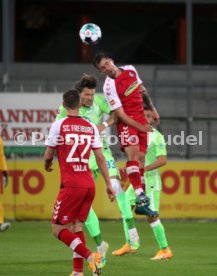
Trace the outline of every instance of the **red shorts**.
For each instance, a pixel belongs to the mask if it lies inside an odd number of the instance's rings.
[[[147,139],[147,132],[142,132],[137,129],[127,125],[123,123],[117,123],[117,130],[120,143],[120,148],[123,152],[125,147],[133,146],[134,145],[138,145],[139,147],[139,151],[142,152],[146,153],[147,149],[148,142]]]
[[[88,215],[93,201],[95,196],[95,187],[91,188],[65,187],[60,189],[58,196],[55,203],[52,218],[52,223],[55,224],[59,224],[63,225],[68,223],[75,222],[76,219],[82,221],[83,223],[86,219]]]

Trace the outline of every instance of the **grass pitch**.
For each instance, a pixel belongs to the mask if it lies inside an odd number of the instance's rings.
[[[174,258],[168,261],[151,261],[150,257],[154,256],[158,249],[157,245],[150,227],[143,221],[137,221],[136,223],[141,239],[141,247],[136,254],[119,257],[112,256],[111,252],[115,249],[119,248],[124,242],[124,238],[121,221],[106,221],[101,223],[101,228],[104,240],[109,242],[110,246],[107,259],[108,263],[103,272],[102,276],[162,276],[166,275],[171,276],[206,276],[217,275],[217,223],[201,221],[197,222],[169,221],[163,221],[170,246],[174,254]],[[11,228],[5,232],[0,234],[0,276],[42,276],[68,276],[71,271],[71,252],[67,247],[52,236],[49,222],[13,222]],[[88,246],[95,251],[95,244],[86,232],[87,242]],[[85,264],[84,276],[92,275]]]

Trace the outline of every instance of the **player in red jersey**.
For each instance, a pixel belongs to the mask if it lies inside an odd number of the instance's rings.
[[[116,66],[111,58],[105,54],[101,53],[96,55],[93,62],[94,65],[99,71],[107,76],[103,88],[105,97],[111,109],[115,114],[118,119],[118,121],[116,125],[122,150],[126,153],[127,157],[126,170],[129,178],[135,190],[137,196],[136,203],[136,208],[135,210],[138,214],[142,214],[153,217],[159,214],[149,208],[149,199],[145,194],[142,187],[142,182],[144,178],[144,165],[145,155],[147,148],[147,132],[152,130],[144,116],[143,99],[148,107],[149,105],[153,111],[153,114],[156,120],[159,121],[159,116],[151,101],[147,92],[143,86],[136,70],[132,65],[120,67]]]
[[[91,123],[78,116],[79,112],[80,96],[77,90],[72,89],[64,93],[63,98],[63,104],[67,111],[67,117],[54,122],[51,127],[48,138],[46,142],[47,148],[44,156],[45,170],[51,173],[54,153],[57,153],[60,168],[61,178],[61,183],[59,192],[54,207],[52,221],[52,230],[54,235],[74,251],[74,270],[73,275],[82,275],[83,265],[83,261],[82,257],[89,262],[89,266],[95,275],[101,275],[101,270],[99,269],[101,257],[99,253],[92,253],[85,245],[85,238],[82,229],[82,223],[86,220],[95,195],[95,185],[93,177],[88,165],[88,162],[91,150],[94,152],[98,166],[105,180],[108,196],[112,201],[115,196],[110,181],[105,159],[101,151],[102,145],[97,127]]]

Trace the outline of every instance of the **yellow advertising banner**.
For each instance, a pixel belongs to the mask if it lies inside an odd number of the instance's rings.
[[[52,214],[52,210],[56,195],[57,195],[59,186],[59,168],[57,162],[55,162],[54,167],[53,173],[48,173],[44,171],[43,165],[43,161],[32,161],[31,159],[27,161],[20,161],[16,160],[7,162],[9,171],[9,182],[8,186],[4,190],[0,197],[0,201],[3,202],[5,217],[12,219],[14,218],[19,219],[50,219]]]
[[[161,168],[162,188],[160,210],[160,218],[217,218],[217,162],[178,162],[168,162],[167,165]],[[97,183],[97,190],[96,199],[94,203],[94,208],[98,215],[103,218],[105,217],[120,218],[119,210],[111,204],[104,195],[103,181],[100,178],[100,183]],[[122,177],[122,182],[126,187],[129,183],[129,180]],[[118,162],[119,168],[124,167],[125,162]],[[140,216],[135,216],[139,218]]]
[[[217,218],[217,162],[169,162],[166,166],[162,168],[161,173],[163,183],[161,200],[160,215],[163,218]],[[34,161],[30,160],[26,161],[17,160],[8,162],[9,172],[9,182],[8,187],[1,191],[0,196],[0,200],[3,204],[6,218],[11,219],[50,219],[54,202],[59,188],[59,170],[57,162],[54,162],[54,171],[50,173],[44,171],[42,161]],[[105,186],[101,176],[97,184],[97,191],[93,206],[96,212],[100,218],[121,218],[120,214],[118,210],[116,202],[112,203],[108,200],[105,190]],[[123,167],[126,162],[118,162],[119,168]],[[124,185],[128,185],[128,179],[122,178]]]

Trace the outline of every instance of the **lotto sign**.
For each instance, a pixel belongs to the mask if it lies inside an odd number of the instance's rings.
[[[160,216],[163,218],[217,218],[217,162],[169,162],[166,166],[162,168],[161,173],[163,182],[161,199]],[[43,161],[31,161],[29,160],[23,161],[16,160],[8,162],[9,172],[9,182],[8,187],[3,190],[0,194],[0,201],[4,204],[6,218],[13,219],[13,218],[22,219],[51,219],[53,205],[59,189],[59,168],[57,162],[54,162],[54,169],[52,173],[45,172],[43,166]],[[112,203],[108,200],[105,190],[105,184],[100,176],[96,186],[96,197],[93,205],[94,209],[100,218],[120,218],[121,216],[118,208],[116,202]],[[126,175],[121,174],[123,184],[128,186],[129,182]],[[126,162],[118,162],[119,168],[123,167]]]

